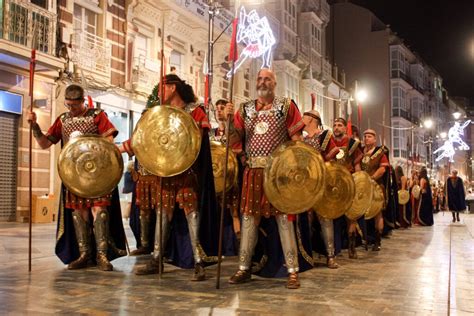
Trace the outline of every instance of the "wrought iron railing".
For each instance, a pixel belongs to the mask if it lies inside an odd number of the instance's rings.
[[[75,28],[73,33],[71,42],[72,46],[72,53],[71,60],[83,70],[91,71],[102,75],[106,77],[110,77],[111,49],[110,45],[102,38],[93,34],[84,31],[79,28]]]
[[[25,46],[29,48],[33,48],[44,53],[53,54],[55,49],[55,40],[57,15],[49,11],[24,0],[5,0],[3,8],[3,20],[1,33],[3,38],[15,43]]]

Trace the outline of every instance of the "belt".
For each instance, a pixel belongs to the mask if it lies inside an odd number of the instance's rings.
[[[249,157],[247,160],[247,166],[250,168],[265,168],[270,158],[269,156],[259,156],[255,157]]]

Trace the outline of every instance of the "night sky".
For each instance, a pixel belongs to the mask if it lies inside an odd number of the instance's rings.
[[[443,84],[450,96],[458,96],[470,98],[470,108],[474,107],[474,0],[352,0],[351,2],[369,9],[385,24],[390,24],[392,31],[397,32],[400,37],[404,39],[406,44],[439,73],[443,79]]]

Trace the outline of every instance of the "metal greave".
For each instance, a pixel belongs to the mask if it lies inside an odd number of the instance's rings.
[[[251,261],[257,241],[258,235],[257,227],[255,224],[255,217],[250,215],[245,215],[242,217],[241,232],[241,236],[239,254],[239,270],[249,270],[251,267]]]
[[[153,259],[158,259],[161,251],[160,238],[160,234],[164,234],[161,236],[163,236],[162,241],[163,247],[166,245],[169,233],[169,229],[170,223],[166,214],[163,214],[162,221],[162,225],[160,229],[160,217],[161,215],[159,210],[156,215],[155,237],[154,240],[154,250],[152,254]]]
[[[149,247],[149,243],[150,223],[150,216],[151,218],[150,210],[146,210],[144,211],[140,211],[140,239],[141,245],[144,249]]]
[[[82,217],[80,212],[74,211],[72,214],[73,219],[73,223],[75,231],[76,241],[77,239],[78,246],[80,253],[90,253],[91,249],[90,247],[91,237],[91,232],[88,224]]]
[[[294,273],[299,271],[298,258],[296,239],[293,222],[289,221],[287,214],[281,214],[276,216],[277,223],[282,247],[284,254],[288,273]]]
[[[324,241],[328,255],[328,257],[334,257],[335,250],[334,243],[334,231],[333,220],[324,218],[325,217],[319,217],[322,233]]]
[[[191,241],[193,254],[195,263],[200,263],[202,262],[202,258],[200,250],[198,246],[199,246],[199,234],[200,218],[200,213],[195,211],[185,216],[187,221],[190,239]]]
[[[108,212],[106,209],[102,209],[98,211],[96,217],[94,221],[94,232],[96,243],[97,251],[100,252],[107,253],[108,247],[109,230],[108,223]]]

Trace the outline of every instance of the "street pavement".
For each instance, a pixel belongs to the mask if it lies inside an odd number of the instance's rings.
[[[315,268],[300,275],[302,286],[297,290],[285,289],[286,278],[268,279],[253,277],[251,282],[241,285],[228,285],[227,280],[237,267],[236,257],[225,258],[222,267],[221,289],[216,290],[216,266],[207,267],[207,280],[203,282],[190,282],[193,270],[181,270],[167,264],[161,280],[156,276],[136,276],[133,272],[135,265],[147,262],[147,257],[125,257],[114,260],[114,272],[103,272],[93,268],[69,272],[54,254],[55,224],[33,224],[32,271],[28,273],[28,225],[17,223],[0,223],[0,314],[23,315],[71,314],[120,315],[134,314],[143,315],[362,315],[474,315],[474,214],[462,214],[460,223],[451,223],[451,213],[437,213],[435,217],[435,225],[431,227],[416,226],[408,229],[394,231],[391,237],[382,241],[382,252],[373,252],[358,248],[359,260],[348,259],[346,249],[337,259],[341,267],[335,271],[324,267],[325,258],[320,258]],[[128,225],[124,221],[130,244],[134,244]]]

